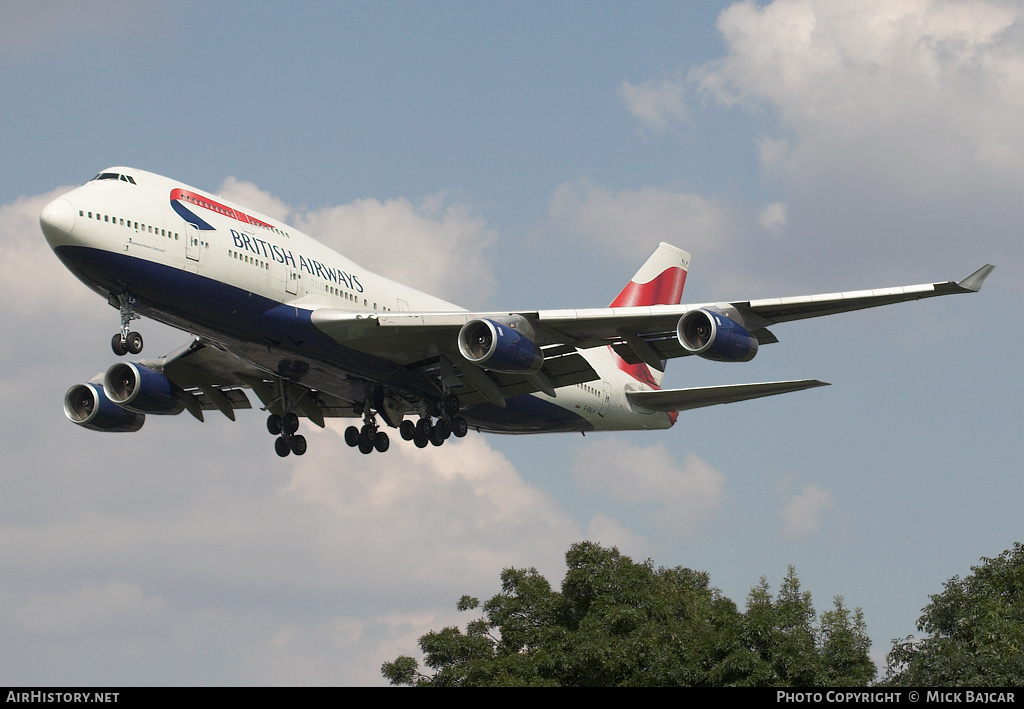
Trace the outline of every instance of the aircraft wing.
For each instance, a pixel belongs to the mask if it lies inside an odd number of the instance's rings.
[[[453,363],[465,376],[461,379],[484,398],[498,403],[502,397],[535,391],[548,391],[542,376],[540,383],[525,375],[504,375],[488,371],[481,378],[483,367],[474,366],[460,356],[457,344],[460,329],[473,320],[487,319],[502,322],[511,318],[522,318],[530,325],[533,342],[543,351],[545,368],[542,372],[554,387],[588,381],[597,377],[576,350],[609,345],[630,364],[642,362],[663,371],[665,359],[688,355],[675,333],[681,317],[692,310],[711,309],[740,323],[762,344],[777,342],[768,325],[938,296],[977,292],[995,267],[986,265],[962,280],[870,290],[721,303],[559,310],[480,312],[392,312],[361,314],[329,308],[313,310],[312,322],[320,330],[346,346],[408,366],[449,368]],[[549,363],[563,358],[564,378],[549,370]]]

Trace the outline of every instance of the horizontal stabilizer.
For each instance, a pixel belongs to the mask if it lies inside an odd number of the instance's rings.
[[[762,383],[731,385],[652,391],[627,391],[626,395],[631,404],[653,411],[681,411],[719,404],[730,403],[829,385],[829,383],[814,379],[798,380]]]

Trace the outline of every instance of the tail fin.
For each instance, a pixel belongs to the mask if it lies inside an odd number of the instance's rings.
[[[609,307],[639,306],[663,304],[676,304],[680,302],[690,260],[690,254],[669,244],[662,242],[627,285],[611,303]]]
[[[612,302],[609,307],[643,306],[680,303],[690,260],[690,254],[669,244],[662,242],[631,280]],[[659,390],[664,371],[653,370],[644,363],[628,364],[610,348],[619,368],[638,381],[647,385]]]

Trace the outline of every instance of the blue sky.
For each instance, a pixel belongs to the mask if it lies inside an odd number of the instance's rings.
[[[1024,151],[1024,11],[1012,2],[774,0],[766,3],[292,3],[1,3],[0,244],[6,342],[0,349],[4,475],[0,477],[0,681],[24,684],[378,684],[380,663],[412,650],[425,630],[467,620],[453,611],[458,596],[496,593],[501,567],[533,565],[557,581],[568,544],[589,538],[661,564],[696,567],[739,604],[763,574],[775,588],[791,563],[822,611],[836,594],[863,608],[877,658],[914,627],[921,608],[946,579],[1020,541],[1021,380]],[[693,253],[685,301],[747,299],[959,279],[989,261],[998,267],[982,293],[778,326],[779,341],[746,364],[674,361],[665,380],[671,387],[817,377],[833,387],[684,414],[668,432],[586,436],[470,437],[436,450],[397,445],[385,456],[360,456],[341,442],[338,427],[309,432],[309,455],[279,460],[258,411],[227,420],[151,417],[137,435],[102,435],[75,428],[60,412],[65,389],[109,366],[116,313],[65,272],[38,232],[38,210],[57,193],[116,163],[158,172],[285,219],[371,268],[476,309],[605,306],[662,239]],[[141,326],[150,355],[172,350],[188,337],[148,321]]]

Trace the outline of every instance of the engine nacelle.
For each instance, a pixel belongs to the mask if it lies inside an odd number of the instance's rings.
[[[67,392],[64,402],[64,408],[67,418],[78,425],[97,431],[110,432],[133,432],[139,430],[146,420],[143,414],[127,410],[110,401],[101,387],[95,383],[74,385]]]
[[[688,312],[680,318],[677,328],[677,337],[683,348],[692,353],[710,360],[729,362],[744,362],[753,359],[758,349],[758,341],[740,324],[720,313],[707,309]]]
[[[535,373],[543,367],[543,357],[539,350],[529,338],[509,325],[488,319],[477,319],[466,323],[459,332],[458,343],[460,352],[465,359],[489,370],[505,373]]]
[[[168,415],[180,413],[185,407],[185,393],[161,373],[137,363],[119,363],[112,366],[104,377],[103,388],[106,395],[113,403],[130,411],[148,414]]]

